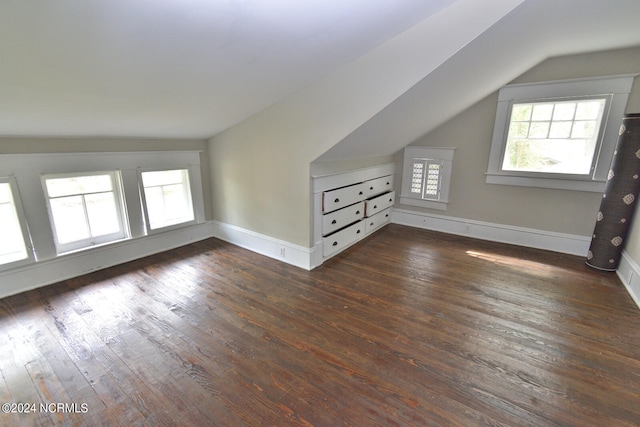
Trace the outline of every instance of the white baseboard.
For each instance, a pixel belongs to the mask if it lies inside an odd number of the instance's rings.
[[[410,226],[480,239],[548,250],[575,255],[586,256],[590,243],[591,238],[587,236],[574,235],[486,222],[458,218],[400,209],[392,209],[392,223]]]
[[[623,251],[620,263],[616,273],[624,285],[637,306],[640,308],[640,266]]]
[[[220,239],[249,250],[286,263],[308,270],[312,269],[312,262],[315,250],[304,247],[242,228],[217,221],[212,221],[213,229],[213,236]]]
[[[196,242],[213,236],[210,223],[204,223],[182,228],[180,228],[157,234],[119,242],[42,261],[37,262],[12,269],[0,273],[0,298],[16,294],[65,280],[98,270],[127,262]]]

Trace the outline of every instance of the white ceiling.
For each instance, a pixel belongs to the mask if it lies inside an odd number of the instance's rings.
[[[373,157],[391,154],[411,143],[546,59],[551,57],[629,47],[640,46],[640,0],[527,0],[466,46],[369,120],[361,125],[316,160],[323,161],[362,157]],[[580,70],[570,70],[574,75],[583,77]]]
[[[388,39],[444,8],[456,0],[60,0],[0,1],[0,136],[79,136],[208,138],[237,123],[356,58]]]

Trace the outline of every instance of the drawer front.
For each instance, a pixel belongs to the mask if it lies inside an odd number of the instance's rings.
[[[371,180],[364,182],[365,188],[365,195],[367,199],[375,196],[393,190],[393,175],[387,176]]]
[[[331,212],[336,210],[356,203],[365,199],[365,185],[362,183],[345,187],[334,190],[323,192],[323,212]]]
[[[365,203],[363,200],[362,202],[340,209],[322,216],[322,234],[327,235],[348,225],[363,218],[365,210]]]
[[[364,220],[365,224],[365,234],[369,234],[382,226],[390,222],[391,218],[391,210],[392,209],[388,208]]]
[[[365,216],[370,217],[381,211],[393,206],[395,199],[395,192],[389,192],[373,198],[366,201],[366,212]]]
[[[350,226],[327,237],[323,237],[323,256],[330,256],[336,253],[362,238],[364,235],[364,225],[363,220]]]

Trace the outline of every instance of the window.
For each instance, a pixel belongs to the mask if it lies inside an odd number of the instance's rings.
[[[28,236],[27,230],[20,219],[21,215],[19,213],[21,209],[15,186],[12,180],[0,178],[0,265],[4,266],[24,260],[30,260],[30,253],[24,238]]]
[[[43,179],[56,246],[58,253],[67,252],[113,241],[128,237],[128,230],[125,224],[125,214],[119,173],[115,171],[78,175],[66,175],[44,176]]]
[[[604,78],[575,80],[507,86],[500,91],[487,177],[487,183],[592,191],[602,191],[615,146],[619,126],[633,80],[633,76],[617,76]]]
[[[502,170],[511,171],[589,175],[593,167],[595,155],[599,146],[599,138],[604,110],[609,98],[598,98],[594,99],[513,104],[503,160]]]
[[[188,170],[183,168],[178,170],[156,171],[141,172],[143,188],[143,206],[148,226],[152,230],[178,224],[194,221],[194,213],[191,195]]]
[[[400,202],[403,204],[445,210],[448,202],[448,194],[454,148],[441,148],[412,146],[405,148],[404,157],[403,183]]]

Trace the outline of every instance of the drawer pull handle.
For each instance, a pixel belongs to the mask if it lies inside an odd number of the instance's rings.
[[[369,190],[373,190],[374,188],[372,185]]]
[[[359,215],[360,213],[359,209],[356,213],[356,215]]]
[[[391,198],[390,197],[389,202],[392,202],[394,200]]]
[[[389,216],[389,214],[387,214],[386,213],[385,218],[388,218]]]
[[[336,241],[334,242],[333,242],[332,246],[337,246],[338,244],[338,242]]]
[[[363,195],[363,191],[361,191],[360,190],[359,195]]]
[[[390,182],[387,182],[386,184],[387,186],[390,185]]]
[[[361,230],[359,228],[356,233],[356,234],[360,234]]]
[[[337,223],[337,220],[334,219],[331,223],[332,225]]]
[[[340,200],[341,199],[337,198],[334,200],[334,203],[338,203]]]
[[[373,209],[376,209],[377,207],[377,205],[375,205],[374,204]]]
[[[374,222],[372,222],[371,221],[370,226],[373,226],[374,224]]]

